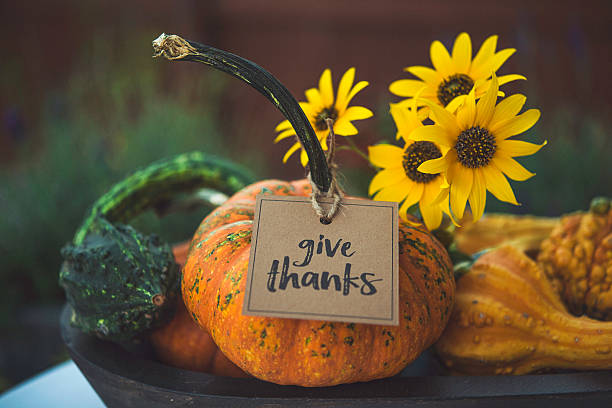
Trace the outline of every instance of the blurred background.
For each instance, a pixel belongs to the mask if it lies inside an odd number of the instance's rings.
[[[281,114],[255,91],[236,80],[197,64],[175,63],[152,59],[151,41],[162,32],[173,33],[245,56],[270,70],[301,101],[306,89],[315,86],[324,67],[331,67],[336,88],[340,75],[352,65],[357,68],[357,78],[371,83],[353,102],[373,109],[376,117],[356,123],[360,133],[354,140],[362,148],[383,140],[394,141],[395,129],[387,105],[398,100],[386,90],[392,81],[410,76],[401,70],[408,65],[430,65],[429,44],[437,38],[450,48],[456,35],[464,30],[471,35],[475,49],[492,33],[500,36],[498,48],[518,49],[498,74],[521,73],[529,79],[504,86],[504,91],[526,93],[528,107],[539,107],[543,117],[524,139],[534,141],[548,140],[548,145],[534,156],[519,161],[538,176],[514,186],[521,207],[502,204],[489,195],[487,210],[555,216],[587,207],[594,195],[612,195],[612,4],[608,1],[515,0],[510,2],[430,0],[426,2],[350,0],[296,2],[276,0],[132,1],[33,0],[26,2],[4,1],[0,3],[0,290],[0,392],[43,369],[67,359],[57,328],[63,294],[57,284],[61,247],[70,239],[90,204],[127,173],[154,160],[181,152],[201,150],[242,162],[260,178],[298,178],[305,175],[295,156],[285,165],[280,161],[291,142],[272,143]],[[187,238],[204,214],[200,212],[162,221],[148,214],[136,221],[172,241]],[[363,195],[374,172],[356,154],[342,150],[337,157],[349,192]]]

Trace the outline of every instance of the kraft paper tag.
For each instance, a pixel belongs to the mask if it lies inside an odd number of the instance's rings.
[[[330,224],[324,225],[316,214],[309,197],[258,195],[254,215],[253,231],[243,314],[250,315],[391,325],[399,325],[398,272],[398,204],[393,202],[382,202],[358,199],[343,199],[341,207]],[[332,200],[320,199],[320,204],[326,211]]]

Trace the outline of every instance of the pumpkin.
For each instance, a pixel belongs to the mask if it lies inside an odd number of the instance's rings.
[[[436,340],[447,322],[454,300],[454,282],[451,262],[443,246],[424,228],[401,223],[399,229],[400,234],[399,279],[400,325],[390,326],[248,316],[241,314],[245,290],[255,198],[256,194],[295,195],[307,195],[310,191],[305,180],[290,183],[274,180],[258,182],[236,194],[220,207],[205,218],[194,236],[183,273],[182,288],[185,304],[198,323],[208,331],[223,353],[246,372],[258,378],[280,384],[293,384],[305,386],[324,386],[383,378],[396,374]]]
[[[399,284],[400,326],[390,326],[245,316],[241,313],[245,290],[255,198],[256,194],[305,195],[312,193],[304,181],[290,183],[269,179],[253,185],[236,194],[204,220],[194,236],[183,273],[182,289],[185,305],[198,323],[208,331],[222,352],[239,367],[258,378],[282,384],[294,384],[306,386],[323,386],[376,379],[394,375],[437,339],[447,321],[454,300],[454,280],[451,261],[444,247],[423,227],[417,227],[402,223],[400,227]],[[308,157],[310,178],[320,192],[327,193],[333,183],[327,161],[315,132],[298,103],[282,84],[261,67],[236,55],[172,35],[161,34],[153,43],[155,56],[162,56],[172,61],[191,61],[205,64],[239,78],[260,92],[278,108],[292,125]]]
[[[246,377],[245,373],[237,367],[221,353],[206,331],[197,325],[190,316],[181,298],[177,302],[175,314],[171,321],[164,326],[153,331],[150,336],[151,344],[158,359],[165,364],[184,369],[195,371],[200,371],[222,376],[235,377]],[[184,265],[189,247],[189,242],[173,246],[173,253],[176,261],[180,266]]]
[[[542,244],[538,257],[538,262],[571,312],[578,316],[584,314],[594,318],[608,321],[612,320],[612,210],[609,199],[600,198],[593,200],[590,211],[563,216],[559,224]]]
[[[252,177],[246,171],[232,163],[196,151],[161,160],[135,172],[114,186],[94,203],[75,235],[73,241],[62,249],[64,260],[60,272],[59,281],[66,293],[67,302],[72,308],[71,323],[82,331],[104,339],[121,343],[140,341],[141,334],[168,321],[174,312],[175,299],[179,296],[179,284],[180,274],[170,247],[155,235],[143,234],[125,223],[148,208],[165,208],[178,193],[184,193],[206,187],[231,195],[250,182]]]
[[[576,317],[568,312],[546,275],[535,262],[518,249],[510,246],[505,246],[490,251],[481,256],[464,276],[458,279],[455,306],[448,325],[435,347],[443,362],[452,370],[459,373],[480,375],[497,374],[520,374],[553,369],[612,369],[612,322],[604,322],[584,317]]]

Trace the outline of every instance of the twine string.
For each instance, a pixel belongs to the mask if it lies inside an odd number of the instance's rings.
[[[333,218],[337,213],[341,205],[344,194],[339,185],[336,179],[337,165],[334,160],[336,148],[335,139],[335,134],[333,130],[333,120],[327,117],[326,122],[329,131],[328,140],[328,151],[326,158],[331,178],[330,189],[323,194],[312,180],[310,171],[307,176],[312,188],[311,199],[312,205],[315,212],[320,218],[320,222],[324,224],[330,224]],[[319,201],[320,197],[333,198],[331,205],[326,212]]]

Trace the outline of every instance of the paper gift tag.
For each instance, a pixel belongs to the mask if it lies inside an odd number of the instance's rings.
[[[250,257],[243,314],[251,315],[392,325],[398,325],[398,203],[357,199],[344,199],[340,208],[330,224],[324,225],[316,214],[309,197],[258,195],[255,208]],[[327,211],[332,199],[320,199],[320,205]]]

